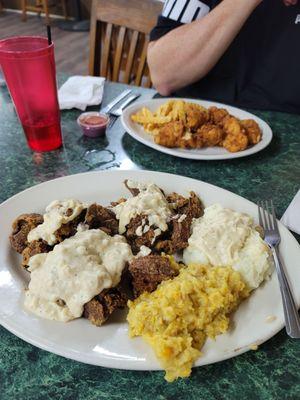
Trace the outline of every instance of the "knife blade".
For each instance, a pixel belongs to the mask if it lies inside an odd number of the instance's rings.
[[[109,113],[112,108],[123,99],[130,93],[133,91],[131,89],[127,89],[120,94],[107,105],[105,107],[101,108],[100,109],[100,113]]]

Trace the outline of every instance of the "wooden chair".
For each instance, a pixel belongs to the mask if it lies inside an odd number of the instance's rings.
[[[162,9],[163,3],[157,0],[93,0],[91,14],[90,45],[89,74],[97,76],[103,76],[112,81],[119,82],[140,86],[151,87],[151,82],[149,72],[146,61],[147,49],[150,31],[155,24],[158,16]]]
[[[21,0],[22,8],[22,21],[26,21],[27,17],[26,13],[29,11],[38,12],[36,13],[41,14],[41,12],[45,12],[45,20],[48,25],[50,22],[50,17],[49,12],[51,5],[50,5],[48,0],[35,0],[35,5],[30,5],[27,4],[27,0]],[[64,17],[67,19],[67,9],[66,0],[61,0],[61,3]]]

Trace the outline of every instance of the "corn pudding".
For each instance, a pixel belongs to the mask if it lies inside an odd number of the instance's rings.
[[[190,375],[192,366],[195,360],[201,355],[200,351],[207,337],[212,338],[227,331],[229,326],[229,314],[235,310],[242,300],[249,296],[249,291],[240,274],[229,267],[213,267],[209,265],[199,265],[193,264],[185,268],[181,268],[178,276],[173,279],[162,282],[153,293],[144,293],[135,300],[128,302],[129,312],[127,318],[130,328],[129,332],[131,337],[142,336],[152,347],[162,366],[166,371],[165,379],[170,382],[180,377],[186,377]]]

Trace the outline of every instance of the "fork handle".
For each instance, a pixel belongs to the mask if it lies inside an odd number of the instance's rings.
[[[276,247],[271,247],[275,263],[281,293],[283,302],[283,308],[286,326],[286,330],[288,335],[293,338],[300,338],[300,320],[297,308],[291,291],[290,286],[285,273],[283,264],[280,258],[278,246],[274,246]]]

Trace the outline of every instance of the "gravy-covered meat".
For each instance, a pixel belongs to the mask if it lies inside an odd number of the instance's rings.
[[[42,253],[48,253],[53,247],[48,245],[46,241],[41,240],[37,240],[29,243],[28,243],[27,247],[23,250],[22,255],[23,259],[22,260],[22,266],[26,268],[28,267],[28,263],[30,258],[34,255]]]
[[[127,199],[122,197],[123,198],[121,198],[116,201],[114,201],[110,203],[111,207],[114,207],[122,203],[126,202]]]
[[[125,186],[130,192],[133,196],[137,196],[140,192],[139,188],[135,187],[131,185],[131,181],[127,179],[124,182]]]
[[[57,240],[57,242],[61,242],[65,239],[70,237],[76,234],[77,230],[78,224],[84,221],[86,213],[86,210],[83,210],[76,218],[64,224],[62,224],[60,228],[54,233]]]
[[[155,228],[149,226],[149,221],[147,215],[137,215],[136,217],[132,218],[130,222],[127,227],[125,235],[127,240],[131,246],[133,253],[137,254],[142,246],[145,246],[151,248],[154,242],[156,237]]]
[[[191,191],[190,193],[190,197],[188,198],[186,203],[181,206],[183,207],[178,207],[178,211],[177,209],[178,214],[182,215],[184,214],[188,216],[186,217],[193,218],[198,218],[202,216],[204,208],[202,203],[198,196],[194,193],[196,192]]]
[[[43,223],[30,231],[28,235],[28,242],[31,242],[35,240],[44,240],[50,245],[54,245],[62,241],[66,238],[74,235],[78,224],[83,221],[87,206],[85,203],[75,199],[67,199],[65,200],[53,200],[46,208],[43,218]]]
[[[88,207],[84,222],[88,225],[90,229],[100,229],[110,235],[114,235],[118,233],[118,222],[116,218],[114,213],[110,210],[100,205],[94,203]]]
[[[101,326],[109,317],[114,311],[116,309],[125,307],[127,302],[128,298],[126,294],[123,290],[121,286],[116,286],[118,287],[103,290],[99,295],[94,297],[94,298],[84,305],[84,309],[83,316],[91,321],[90,322],[97,326]]]
[[[175,270],[172,269],[170,261],[168,258],[157,255],[149,255],[144,257],[140,257],[132,260],[129,265],[129,273],[132,278],[132,282],[134,297],[138,297],[141,293],[146,292],[152,292],[157,288],[158,284],[165,280],[173,278],[177,274]]]
[[[188,198],[186,198],[179,194],[175,192],[171,192],[166,198],[168,202],[169,203],[170,203],[175,211],[175,212],[182,207],[188,203]]]
[[[119,233],[124,235],[130,244],[134,253],[137,254],[142,246],[153,248],[156,240],[162,235],[166,233],[169,227],[169,223],[174,213],[163,192],[158,186],[153,183],[143,184],[129,180],[125,183],[131,190],[138,189],[134,192],[135,196],[129,198],[124,202],[122,202],[113,208],[113,210],[119,222]]]
[[[178,220],[177,218],[172,221],[172,225],[171,229],[170,229],[172,233],[170,238],[168,239],[158,241],[154,249],[159,252],[164,252],[168,254],[173,254],[181,250],[182,250],[188,246],[188,240],[190,236],[192,218],[185,217],[183,221],[179,216]]]
[[[191,229],[191,224],[192,220],[186,216],[184,220],[182,220],[179,218],[172,221],[170,230],[171,236],[158,241],[155,245],[155,251],[160,253],[164,252],[171,255],[187,247]]]
[[[10,242],[12,246],[17,252],[21,254],[26,247],[28,243],[27,238],[29,232],[43,222],[43,216],[39,214],[35,213],[29,214],[23,214],[15,219],[12,225],[12,232],[10,236]]]
[[[172,254],[178,251],[182,250],[187,247],[190,235],[191,225],[194,218],[198,218],[203,215],[203,206],[199,198],[194,192],[190,192],[190,198],[185,198],[175,193],[173,193],[169,196],[169,200],[173,203],[177,214],[172,220],[170,224],[169,232],[171,232],[170,236],[166,237],[162,240],[158,240],[155,246],[155,250],[159,252],[164,252],[168,254]]]

